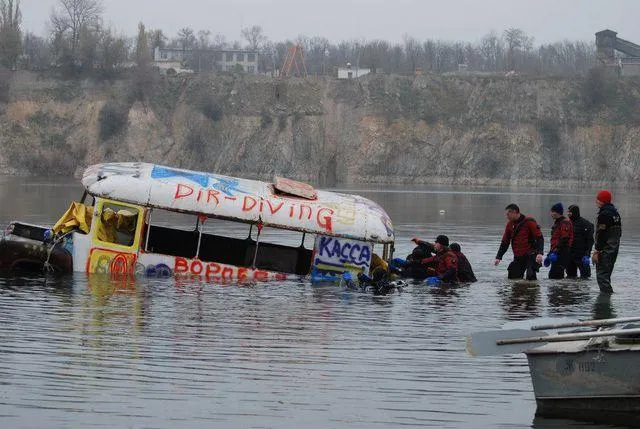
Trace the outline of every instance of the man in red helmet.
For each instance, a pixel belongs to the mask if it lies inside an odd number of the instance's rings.
[[[596,226],[595,237],[595,249],[592,256],[592,260],[596,267],[596,275],[599,288],[602,293],[612,293],[613,291],[610,280],[613,269],[617,258],[619,247],[622,228],[620,215],[615,207],[612,203],[612,195],[610,191],[606,190],[602,190],[597,193],[596,204],[599,209]]]

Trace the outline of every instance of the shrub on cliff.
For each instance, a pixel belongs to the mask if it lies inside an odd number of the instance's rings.
[[[125,127],[128,121],[129,106],[113,100],[107,102],[102,108],[99,114],[100,132],[100,137],[101,141],[105,141],[122,131]]]
[[[616,92],[616,87],[615,80],[607,77],[605,68],[592,68],[588,73],[582,85],[582,96],[584,100],[585,107],[588,109],[592,109],[600,107],[608,102]]]
[[[260,114],[261,116],[261,128],[264,129],[268,127],[272,124],[273,120],[271,115],[269,111],[265,109],[263,109]]]
[[[204,116],[215,122],[219,121],[223,115],[223,111],[219,104],[214,99],[211,95],[205,93],[200,97],[198,101],[197,106]]]
[[[155,90],[158,85],[159,79],[159,75],[157,71],[149,67],[137,67],[134,71],[131,78],[129,95],[128,96],[130,102],[143,101],[150,99]]]
[[[11,76],[11,72],[7,69],[1,66],[0,67],[0,102],[4,103],[8,103],[10,96]]]

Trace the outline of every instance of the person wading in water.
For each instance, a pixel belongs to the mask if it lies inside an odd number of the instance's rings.
[[[594,242],[594,224],[581,216],[579,206],[572,204],[567,208],[567,214],[573,225],[574,238],[571,250],[571,259],[566,269],[567,278],[576,278],[579,270],[580,272],[580,278],[587,278],[591,277],[590,257]]]
[[[536,273],[539,269],[543,260],[544,243],[544,239],[539,225],[534,218],[520,213],[519,207],[515,204],[510,204],[505,207],[506,212],[505,214],[508,221],[494,263],[496,267],[499,263],[511,244],[514,256],[514,260],[508,265],[508,279],[522,279],[526,273],[526,280],[537,280]]]
[[[616,208],[612,203],[612,195],[610,191],[606,190],[600,190],[597,195],[596,204],[599,208],[595,237],[595,250],[593,253],[592,259],[596,267],[596,275],[599,288],[602,293],[613,293],[610,279],[617,258],[622,230],[621,221],[621,217]]]

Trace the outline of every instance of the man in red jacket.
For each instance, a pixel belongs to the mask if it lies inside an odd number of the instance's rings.
[[[508,265],[508,279],[521,279],[526,274],[526,280],[536,280],[536,274],[543,260],[544,240],[539,225],[534,218],[520,213],[519,207],[515,204],[509,204],[505,209],[508,222],[505,228],[499,249],[494,262],[497,267],[511,244],[514,256],[514,260]]]
[[[449,238],[444,235],[439,235],[436,239],[434,246],[436,251],[436,255],[423,259],[422,264],[427,266],[435,264],[435,268],[427,268],[427,272],[431,276],[427,278],[427,283],[431,284],[448,283],[456,283],[458,280],[458,259],[455,253],[449,249]]]
[[[551,230],[550,247],[550,251],[545,262],[545,266],[551,265],[549,272],[549,279],[562,279],[565,275],[565,270],[568,266],[571,259],[571,249],[573,242],[574,235],[572,222],[563,215],[563,205],[558,202],[552,206],[550,213],[551,217],[555,220]]]

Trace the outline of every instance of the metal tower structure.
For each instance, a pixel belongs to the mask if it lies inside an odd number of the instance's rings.
[[[287,52],[280,74],[282,77],[293,76],[302,77],[306,78],[308,75],[304,59],[303,51],[301,45],[293,45],[288,48]]]

